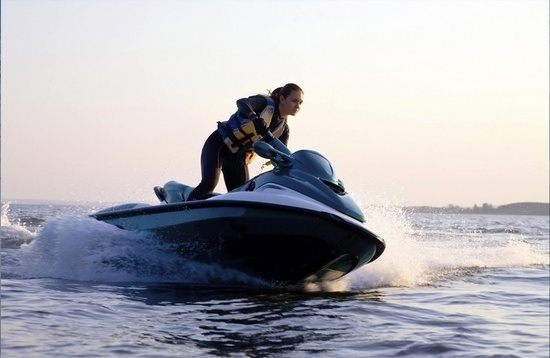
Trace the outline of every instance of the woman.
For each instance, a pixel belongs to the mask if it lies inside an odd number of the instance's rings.
[[[252,161],[254,154],[251,144],[262,139],[279,138],[286,146],[289,136],[289,128],[287,122],[287,117],[296,115],[300,109],[304,94],[301,88],[297,84],[289,83],[270,92],[268,96],[257,95],[237,100],[237,112],[224,122],[218,122],[218,129],[209,136],[203,147],[201,155],[201,170],[202,178],[200,183],[190,194],[187,200],[195,200],[204,199],[210,196],[219,182],[220,172],[223,172],[225,184],[228,192],[246,183],[249,179],[248,164]]]

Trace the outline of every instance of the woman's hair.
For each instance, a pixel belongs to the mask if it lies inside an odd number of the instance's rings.
[[[303,93],[303,90],[297,85],[293,83],[289,83],[281,87],[279,87],[272,91],[268,91],[269,96],[278,104],[279,104],[279,97],[282,96],[286,98],[286,97],[290,95],[292,91],[299,91]]]

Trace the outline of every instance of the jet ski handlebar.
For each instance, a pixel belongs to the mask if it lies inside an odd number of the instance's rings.
[[[294,159],[291,155],[290,151],[281,141],[276,138],[270,138],[269,142],[263,141],[258,141],[253,144],[253,148],[256,153],[260,156],[267,159],[271,160],[275,165],[282,167],[289,167],[293,165]]]

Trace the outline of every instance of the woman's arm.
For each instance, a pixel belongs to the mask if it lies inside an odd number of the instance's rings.
[[[253,96],[246,98],[242,98],[236,101],[238,110],[243,117],[248,118],[253,118],[263,111],[263,110],[267,105],[267,100],[262,96]]]
[[[288,142],[289,136],[289,132],[290,132],[288,124],[286,124],[282,134],[280,135],[278,139],[286,146]]]

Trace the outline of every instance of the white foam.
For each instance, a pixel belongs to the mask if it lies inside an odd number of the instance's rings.
[[[516,267],[525,267],[537,265],[548,265],[549,261],[547,249],[538,250],[520,236],[511,234],[493,236],[481,233],[470,232],[460,233],[443,230],[436,235],[432,232],[422,236],[421,229],[413,229],[411,218],[393,202],[386,206],[373,206],[364,208],[368,226],[376,233],[385,239],[387,247],[383,255],[376,261],[361,268],[345,277],[349,289],[356,290],[380,287],[410,287],[422,285],[435,284],[439,280],[467,274],[473,270],[481,268]],[[434,217],[434,220],[450,220],[443,215]]]
[[[250,281],[251,279],[239,273],[224,269],[216,265],[207,265],[188,260],[177,254],[170,245],[162,242],[146,233],[126,231],[89,217],[66,216],[48,220],[31,243],[24,245],[16,252],[17,260],[9,260],[12,264],[2,268],[3,273],[22,278],[33,278],[42,277],[89,281],[124,282],[157,282],[206,283],[213,281]]]
[[[31,232],[24,226],[17,222],[15,223],[10,222],[8,216],[10,204],[9,202],[2,205],[1,214],[1,244],[2,248],[20,247],[22,244],[30,242],[34,239],[35,233]]]

